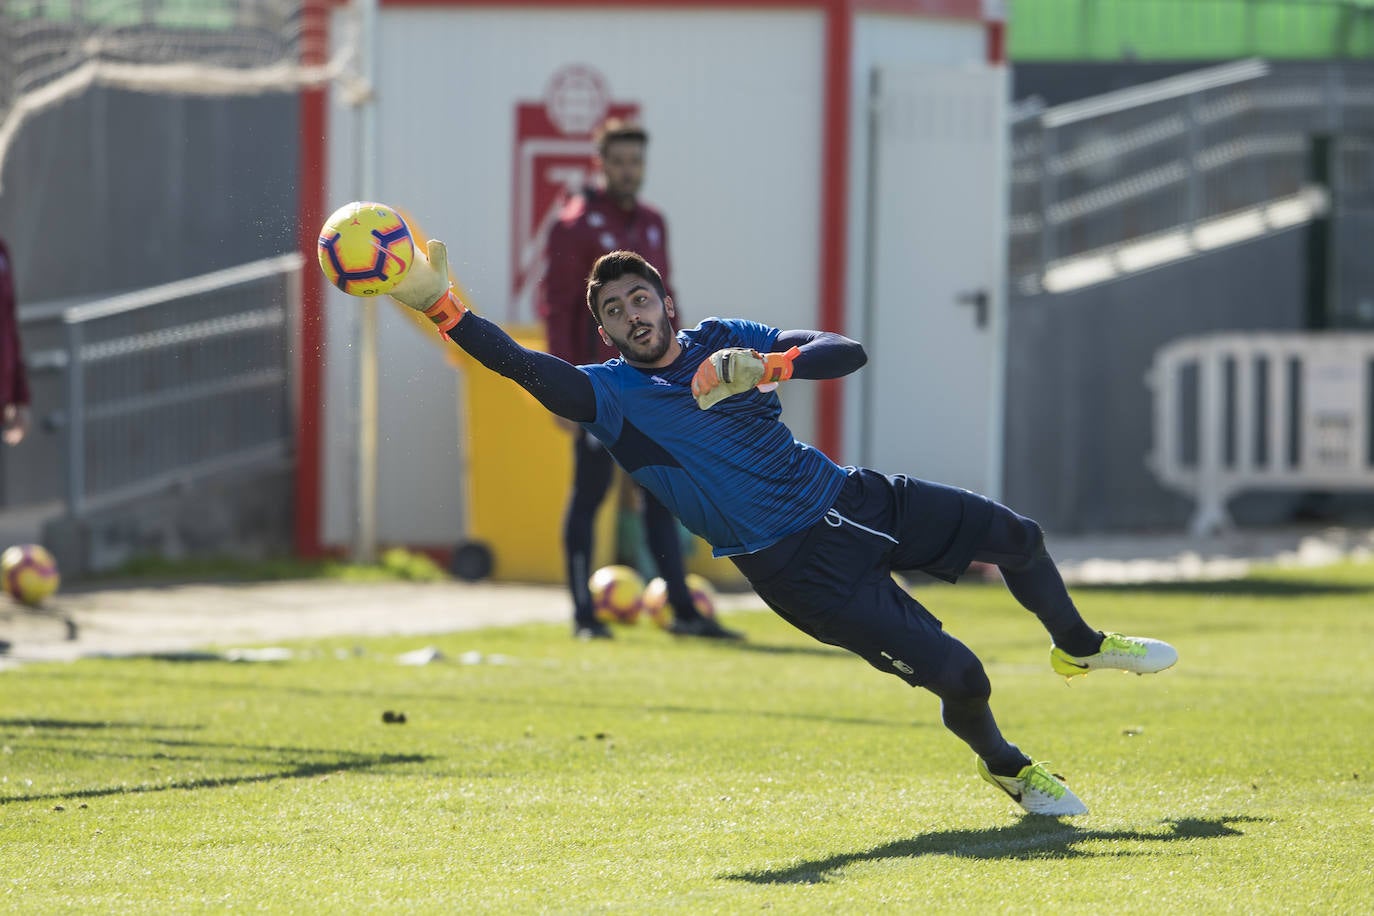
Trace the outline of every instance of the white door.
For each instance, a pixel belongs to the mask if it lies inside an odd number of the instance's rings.
[[[1006,73],[1000,68],[972,64],[965,68],[877,67],[872,74],[868,168],[866,273],[862,331],[871,362],[859,375],[864,385],[860,425],[862,462],[886,473],[902,473],[960,486],[996,497],[1001,490],[1006,186]]]

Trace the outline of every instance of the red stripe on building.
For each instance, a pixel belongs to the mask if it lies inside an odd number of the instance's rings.
[[[294,543],[298,556],[317,557],[322,551],[320,527],[322,479],[322,377],[324,353],[323,316],[323,280],[321,272],[314,268],[319,228],[327,214],[325,207],[326,181],[327,88],[305,90],[300,95],[298,165],[298,247],[306,262],[302,272],[298,373],[298,398],[296,422],[296,469],[294,487]],[[304,50],[302,65],[316,65],[325,63],[327,36],[318,47]],[[330,0],[306,0],[317,5],[321,16]]]
[[[821,208],[819,267],[819,329],[840,332],[844,331],[845,269],[847,257],[848,168],[853,18],[846,2],[833,2],[826,5],[821,173],[820,180]],[[829,457],[839,458],[841,441],[842,382],[838,378],[820,382],[818,394],[816,446]]]

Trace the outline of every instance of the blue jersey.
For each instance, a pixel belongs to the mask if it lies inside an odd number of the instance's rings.
[[[706,411],[699,408],[689,387],[698,366],[717,350],[734,346],[769,352],[781,331],[753,321],[711,318],[676,335],[683,352],[669,367],[639,369],[618,358],[602,364],[578,367],[593,381],[597,417],[583,426],[606,445],[613,457],[634,479],[660,499],[689,530],[711,543],[716,557],[753,553],[813,524],[831,507],[845,479],[845,472],[821,452],[797,440],[780,418],[781,404],[776,392],[749,391],[724,399]]]

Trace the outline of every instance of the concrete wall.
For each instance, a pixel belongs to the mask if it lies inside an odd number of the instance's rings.
[[[23,343],[30,363],[61,344],[60,308],[106,295],[155,285],[295,250],[297,242],[298,101],[293,94],[226,99],[147,95],[95,88],[35,116],[20,131],[5,163],[0,204],[0,228],[13,256]],[[81,531],[53,530],[42,536],[42,520],[60,512],[64,489],[60,435],[41,425],[63,407],[63,373],[31,367],[34,427],[20,447],[0,449],[0,514],[21,519],[25,538],[53,537],[66,573],[73,576],[93,563],[102,569],[141,549],[170,553],[289,550],[291,526],[290,475],[280,469],[249,480],[208,482],[94,520]]]
[[[289,555],[292,543],[292,470],[286,467],[207,479],[187,489],[174,489],[131,503],[98,512],[77,521],[61,516],[43,522],[40,540],[53,551],[64,576],[69,580],[94,573],[107,572],[143,556],[176,560],[194,556],[266,560]]]
[[[1217,330],[1289,330],[1304,326],[1306,229],[1299,228],[1115,281],[1057,295],[1011,296],[1007,381],[1005,502],[1056,533],[1184,528],[1190,515],[1190,503],[1158,485],[1143,461],[1150,450],[1151,398],[1144,377],[1156,350],[1172,339]],[[1274,500],[1255,499],[1235,514],[1238,522],[1274,514]]]
[[[0,201],[0,228],[14,259],[20,306],[78,295],[136,289],[295,250],[298,100],[292,95],[215,99],[147,95],[96,88],[41,113],[25,124],[7,158]]]

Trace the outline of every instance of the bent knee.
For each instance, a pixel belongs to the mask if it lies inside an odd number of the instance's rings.
[[[986,701],[991,695],[991,683],[981,662],[964,644],[955,641],[955,646],[949,654],[943,667],[936,678],[925,685],[929,690],[947,701]]]
[[[1002,520],[1008,529],[1009,550],[1007,560],[999,564],[1004,569],[1011,572],[1021,572],[1027,570],[1046,554],[1044,532],[1040,525],[1032,519],[1021,516],[1007,510],[1007,518]]]

